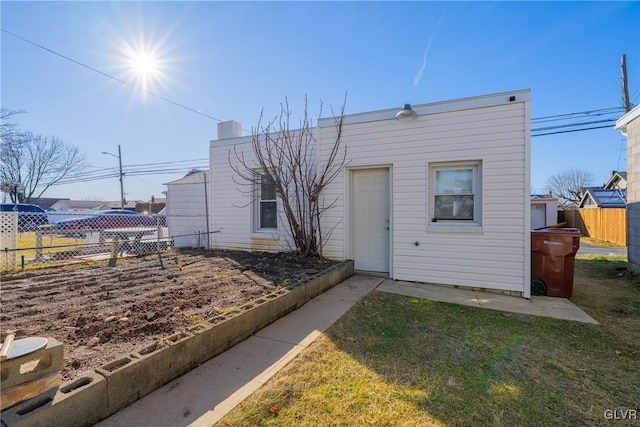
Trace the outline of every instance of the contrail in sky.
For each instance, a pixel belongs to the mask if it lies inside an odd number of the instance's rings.
[[[413,85],[416,86],[419,84],[422,77],[426,68],[427,60],[427,56],[431,46],[433,38],[435,34],[439,28],[442,22],[444,17],[442,15],[438,20],[434,29],[428,41],[428,43],[423,56],[423,62],[421,67],[414,78]]]

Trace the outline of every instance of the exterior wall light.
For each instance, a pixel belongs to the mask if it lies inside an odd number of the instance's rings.
[[[413,120],[417,117],[417,113],[413,110],[412,109],[410,104],[404,104],[403,108],[395,115],[396,119],[402,122],[408,122]]]

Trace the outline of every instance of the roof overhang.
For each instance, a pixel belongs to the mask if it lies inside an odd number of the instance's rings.
[[[616,121],[614,128],[615,130],[619,130],[626,136],[627,125],[634,120],[640,116],[640,105],[638,105]]]

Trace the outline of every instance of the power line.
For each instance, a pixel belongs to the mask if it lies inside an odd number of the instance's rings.
[[[188,160],[127,165],[123,166],[123,175],[131,177],[181,173],[196,169],[208,169],[208,158]],[[609,128],[617,119],[604,119],[584,122],[583,121],[531,129],[532,137],[544,136],[607,128]],[[114,167],[95,170],[81,175],[70,176],[56,184],[59,185],[95,181],[114,178],[119,176],[119,169]],[[531,119],[532,123],[536,121],[540,123],[570,119],[575,120],[580,116],[585,116],[609,114],[622,110],[621,106],[601,109],[547,116]],[[607,125],[589,126],[600,123],[605,123]],[[540,131],[552,131],[554,132],[539,133]],[[578,129],[566,129],[578,127]]]
[[[203,170],[209,167],[206,165],[200,165],[192,167],[170,168],[158,169],[159,168],[133,171],[128,171],[123,167],[123,176],[140,176],[161,175],[181,173],[185,173],[195,169]],[[62,185],[76,183],[95,181],[114,178],[119,176],[119,172],[112,172],[114,173],[99,175],[88,176],[80,175],[70,176],[56,183],[56,185]]]
[[[538,123],[554,121],[569,120],[573,120],[591,117],[596,116],[611,115],[615,113],[621,113],[625,110],[621,107],[612,107],[610,108],[579,112],[562,114],[549,116],[540,117],[531,119],[532,123],[534,122]]]
[[[551,132],[533,135],[531,135],[531,137],[535,137],[549,135],[559,134],[563,133],[567,133],[583,131],[590,130],[607,128],[611,128],[610,124],[607,126],[603,126],[591,127],[582,129],[578,129],[559,131]]]
[[[211,116],[172,100],[147,90],[137,85],[132,84],[126,81],[116,77],[64,55],[58,52],[13,33],[3,28],[0,28],[1,31],[48,52],[88,69],[120,83],[129,86],[142,92],[189,111],[222,123],[222,120]]]
[[[551,122],[555,122],[560,124],[531,128],[531,136],[534,137],[566,133],[608,128],[612,127],[620,116],[624,111],[624,107],[611,107],[600,109],[546,116],[530,119],[533,126]],[[587,120],[597,118],[599,120]]]
[[[46,51],[99,74],[152,96],[199,115],[221,122],[223,121],[182,104],[150,91],[97,69],[37,43],[16,34],[1,27],[0,30],[5,33]],[[584,118],[586,117],[607,115],[616,113],[625,110],[622,106],[601,109],[547,116],[540,117],[531,119],[532,124],[545,122]],[[545,133],[533,135],[532,136],[540,136],[581,131],[604,128],[608,126],[602,126],[598,127],[592,127],[570,130]],[[541,128],[532,129],[532,132],[557,128],[581,126],[597,122],[584,122]],[[609,122],[604,120],[600,122]],[[94,179],[103,179],[101,177]],[[609,121],[616,121],[612,119]]]
[[[539,128],[531,129],[532,132],[562,128],[571,127],[583,126],[595,124],[604,123],[612,124],[616,122],[616,119],[606,119],[602,120],[598,120],[585,122],[581,122],[565,124],[552,126],[541,127]]]
[[[164,162],[158,162],[143,164],[123,165],[123,176],[138,176],[185,173],[195,169],[208,169],[208,159],[195,159],[191,160]],[[119,177],[120,172],[118,167],[101,168],[88,173],[77,174],[67,177],[55,185],[61,185],[110,179],[115,177]]]
[[[144,93],[199,115],[221,122],[222,120],[209,115],[150,91],[97,69],[7,30],[1,27],[0,30],[3,32],[73,63],[140,91]],[[198,159],[175,162],[154,163],[126,166],[123,173],[130,176],[143,175],[171,174],[187,170],[209,167],[200,165],[188,167],[181,167],[146,169],[152,166],[175,165],[179,163],[204,161],[209,159]],[[535,128],[531,130],[533,137],[575,132],[606,128],[611,125],[583,127],[583,126],[600,123],[614,124],[617,119],[605,119],[596,121],[571,123],[560,125]],[[624,107],[611,107],[607,108],[539,117],[530,119],[532,124],[566,120],[577,120],[588,117],[608,115],[624,111]],[[100,180],[117,177],[119,173],[115,168],[106,168],[78,176],[69,177],[61,181],[57,185]],[[574,127],[580,128],[533,134],[541,131]],[[140,166],[145,169],[135,169]]]

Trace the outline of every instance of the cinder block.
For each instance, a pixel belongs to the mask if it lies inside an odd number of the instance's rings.
[[[47,345],[41,349],[23,356],[5,360],[0,362],[0,388],[4,390],[11,387],[38,379],[57,371],[61,371],[63,367],[63,343],[53,338],[47,338]]]
[[[168,373],[170,377],[169,381],[187,372],[191,369],[196,366],[194,356],[191,352],[194,343],[193,339],[194,337],[190,332],[182,331],[165,338],[169,345],[163,352],[169,360],[169,364]]]
[[[275,292],[274,294],[276,297],[268,302],[269,308],[275,318],[272,320],[274,321],[287,314],[295,309],[297,305],[297,301],[295,299],[295,295],[292,295],[289,289],[282,289]]]
[[[325,278],[313,276],[309,280],[286,289],[281,289],[227,314],[213,317],[180,333],[171,336],[159,343],[149,346],[116,361],[103,365],[94,372],[88,372],[74,381],[63,385],[58,390],[45,393],[2,412],[0,418],[6,427],[71,426],[91,426],[192,368],[221,353],[263,327],[304,304],[314,297],[353,275],[353,261],[346,261],[325,272]],[[9,369],[14,363],[18,365],[18,373],[23,362],[18,359],[2,362],[2,387],[8,386],[61,369],[63,353],[62,343],[50,338],[47,348],[51,350],[42,357],[36,353],[26,356],[29,361],[36,360],[37,369],[26,373],[17,378],[13,375],[15,367]]]
[[[171,362],[169,353],[170,343],[166,338],[156,342],[133,353],[131,356],[136,358],[132,366],[126,366],[129,372],[124,374],[129,375],[128,381],[135,381],[138,388],[138,399],[160,387],[169,381],[174,378],[171,372],[170,367]]]
[[[221,335],[219,325],[226,322],[228,315],[222,314],[210,318],[205,320],[205,322],[211,325],[211,329],[203,332],[206,336],[208,342],[209,352],[207,356],[209,358],[214,357],[224,351],[225,339],[224,335],[225,334]]]
[[[30,427],[49,426],[41,422],[41,418],[35,417],[35,411],[43,412],[50,408],[56,393],[56,389],[52,389],[40,395],[7,409],[1,413],[0,418],[2,422],[2,427]]]
[[[185,350],[191,357],[191,364],[193,368],[209,360],[214,352],[213,346],[214,346],[213,332],[212,325],[205,321],[187,329],[192,335],[188,341],[187,347]]]
[[[4,410],[54,389],[57,389],[62,383],[61,375],[57,372],[38,378],[38,379],[12,387],[3,389],[0,395],[0,410]]]
[[[246,317],[245,324],[246,326],[245,337],[247,337],[266,326],[273,321],[271,318],[272,314],[269,308],[271,302],[263,297],[253,301],[251,303],[246,305],[245,312],[242,314]]]
[[[105,378],[107,387],[106,398],[107,407],[109,411],[115,412],[139,399],[141,396],[140,390],[149,390],[151,383],[155,383],[154,378],[155,377],[151,371],[154,367],[148,362],[138,364],[140,360],[137,355],[132,354],[104,365],[96,369],[96,372]],[[158,368],[162,369],[162,365]]]
[[[212,326],[213,334],[213,343],[214,355],[219,354],[241,341],[244,337],[245,329],[245,318],[242,314],[241,310],[237,309],[225,314],[225,320]]]
[[[303,286],[305,290],[305,294],[304,299],[305,299],[305,303],[309,301],[322,293],[324,288],[326,287],[322,275],[317,274],[312,276],[305,281]]]
[[[339,283],[347,279],[353,275],[353,261],[344,261],[339,264],[335,265],[321,273],[316,274],[310,277],[307,283],[305,283],[305,303],[322,294],[332,288]]]
[[[261,304],[261,308],[263,312],[259,323],[258,323],[254,333],[272,323],[291,311],[293,310],[293,306],[285,304],[287,302],[281,297],[289,291],[283,289],[271,293],[256,301],[257,303]]]
[[[1,418],[7,427],[62,427],[77,426],[81,427],[93,425],[111,414],[107,409],[106,400],[106,381],[104,377],[93,371],[87,371],[73,381],[65,383],[55,392],[45,393],[2,412]]]
[[[307,292],[305,287],[306,283],[298,283],[288,288],[288,294],[286,295],[286,299],[290,299],[293,304],[295,304],[292,309],[296,309],[304,305],[308,301],[306,298],[306,292]]]
[[[260,301],[257,300],[243,306],[243,312],[241,315],[245,317],[245,333],[242,335],[250,336],[267,324],[268,316],[268,310],[266,309],[267,305],[264,300]]]

